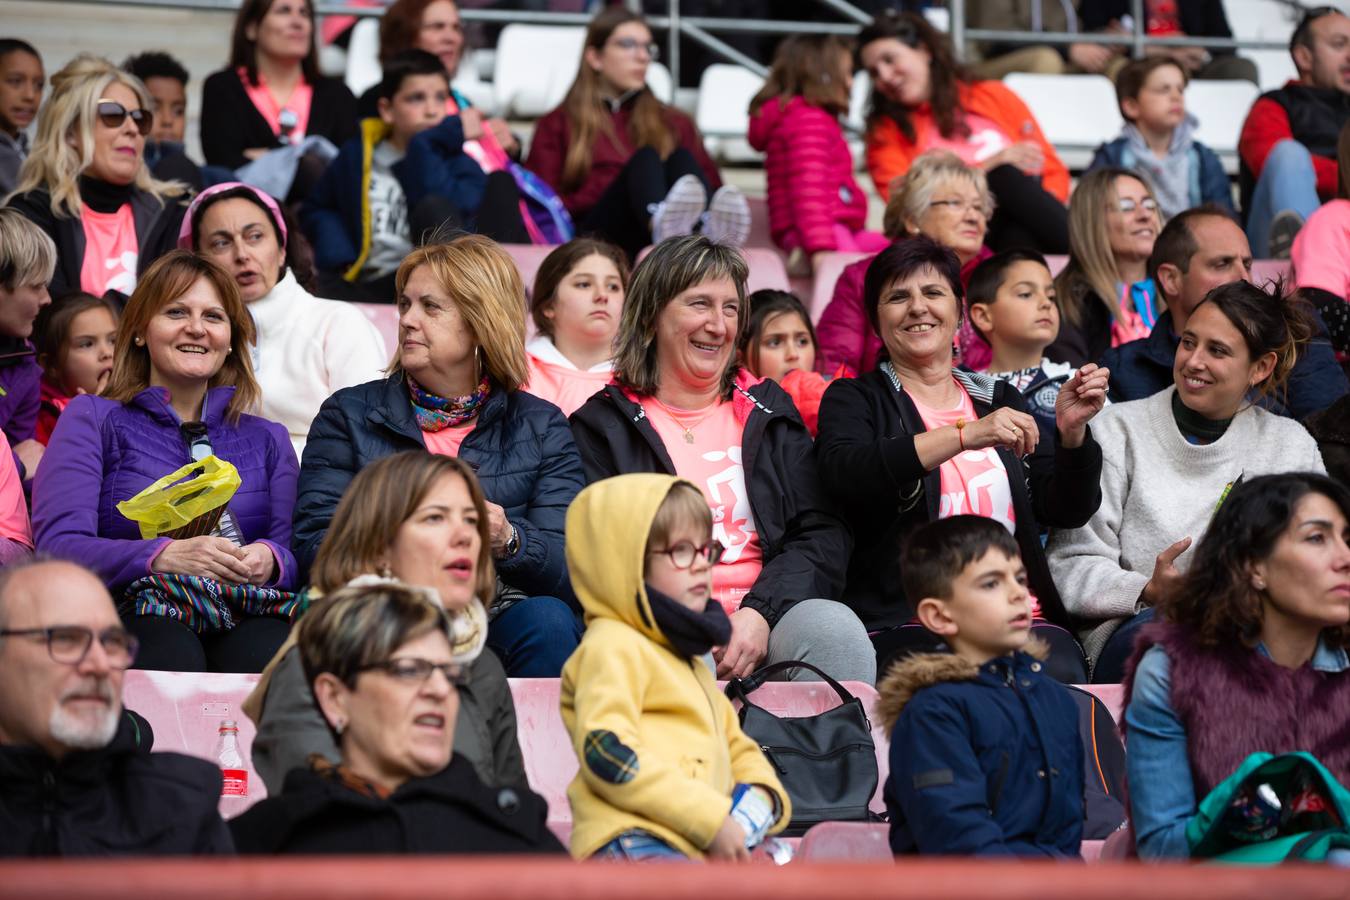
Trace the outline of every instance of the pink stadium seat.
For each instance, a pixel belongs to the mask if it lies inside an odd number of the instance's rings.
[[[1123,711],[1125,690],[1123,684],[1090,684],[1076,686],[1094,695],[1107,707],[1118,727],[1123,717]]]
[[[553,245],[513,244],[502,244],[501,246],[511,257],[515,263],[521,275],[528,296],[532,291],[537,272],[544,259],[557,247]]]
[[[894,862],[889,843],[889,823],[826,822],[815,825],[804,834],[793,859],[805,862],[838,861],[859,862]]]
[[[743,247],[741,251],[747,262],[749,269],[746,291],[749,293],[763,289],[790,291],[791,287],[786,268],[782,258],[776,250],[752,247]],[[639,263],[651,252],[651,246],[647,246],[640,251],[637,257]]]
[[[854,252],[829,252],[824,254],[815,269],[812,293],[807,301],[809,313],[813,324],[818,323],[827,305],[832,298],[835,286],[844,269],[858,260],[865,258],[869,254]]]
[[[746,247],[775,249],[771,236],[769,225],[767,199],[759,197],[746,197],[751,213],[751,230],[746,242]]]
[[[393,304],[352,303],[377,327],[391,356],[399,348],[398,335],[398,307]]]
[[[1283,278],[1286,283],[1290,282],[1292,275],[1292,264],[1287,260],[1262,259],[1253,261],[1251,275],[1251,281],[1259,286],[1265,286],[1268,282]]]
[[[517,731],[530,787],[547,800],[549,810],[548,825],[562,838],[559,829],[564,826],[569,835],[572,821],[570,807],[566,794],[567,787],[578,771],[578,762],[560,714],[560,679],[511,679],[510,684],[517,717]]]
[[[213,673],[209,674],[130,670],[125,673],[123,691],[124,705],[149,721],[154,733],[154,750],[179,752],[214,762],[221,722],[233,719],[239,727],[239,746],[249,772],[249,801],[254,802],[266,796],[266,789],[251,765],[251,744],[256,732],[253,722],[239,708],[259,679],[258,675]]]

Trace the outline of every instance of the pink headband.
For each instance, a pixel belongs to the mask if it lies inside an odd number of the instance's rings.
[[[285,251],[288,237],[285,221],[277,201],[265,192],[241,182],[225,182],[206,188],[193,199],[181,223],[177,244],[178,248],[195,251],[192,232],[192,224],[195,213],[206,200],[225,191],[242,188],[247,191],[270,212],[271,216],[281,238],[281,250]]]

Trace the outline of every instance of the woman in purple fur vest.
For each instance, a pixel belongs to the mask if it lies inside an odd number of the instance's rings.
[[[1185,829],[1201,800],[1254,752],[1282,753],[1303,750],[1314,754],[1343,783],[1350,783],[1350,598],[1350,491],[1320,474],[1298,473],[1258,477],[1234,489],[1218,510],[1177,590],[1159,608],[1162,620],[1140,631],[1127,686],[1125,721],[1131,823],[1141,858],[1188,857]]]

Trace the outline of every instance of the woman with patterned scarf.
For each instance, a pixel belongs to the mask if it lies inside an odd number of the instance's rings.
[[[579,640],[581,627],[564,560],[564,520],[567,507],[584,484],[582,465],[565,418],[555,406],[519,390],[527,375],[524,336],[525,291],[519,273],[506,253],[488,238],[468,234],[449,243],[419,247],[404,260],[396,276],[400,322],[399,344],[386,379],[338,391],[324,403],[313,423],[302,462],[295,518],[295,553],[302,567],[312,564],[344,491],[356,473],[369,462],[402,450],[418,449],[461,458],[474,469],[486,495],[492,556],[501,584],[489,613],[488,646],[496,652],[511,677],[556,677]]]

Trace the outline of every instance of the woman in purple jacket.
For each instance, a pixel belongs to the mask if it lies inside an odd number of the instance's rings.
[[[181,671],[260,671],[287,636],[297,569],[289,547],[299,465],[284,426],[245,413],[260,398],[250,359],[255,330],[232,278],[215,264],[183,251],[174,251],[153,264],[137,285],[120,323],[113,371],[103,395],[74,397],[54,430],[34,486],[33,521],[38,550],[88,565],[100,575],[121,603],[120,611],[141,643],[137,667]],[[242,483],[208,534],[184,539],[142,538],[137,524],[117,511],[117,504],[185,465],[211,454],[236,466]]]

